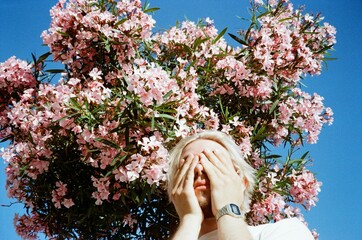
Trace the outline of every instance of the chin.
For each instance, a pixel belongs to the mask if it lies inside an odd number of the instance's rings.
[[[209,191],[195,191],[195,194],[199,203],[200,207],[203,207],[211,204],[211,196]]]
[[[204,218],[209,218],[214,217],[212,213],[211,202],[211,195],[210,191],[199,191],[195,192],[197,199],[202,210],[204,215]]]

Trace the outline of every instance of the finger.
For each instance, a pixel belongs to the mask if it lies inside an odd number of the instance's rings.
[[[183,180],[189,168],[192,163],[192,160],[194,156],[191,154],[192,155],[188,155],[182,166],[178,169],[175,175],[175,182],[173,190],[175,190],[179,188],[179,187],[183,185]]]
[[[211,182],[214,178],[216,180],[219,176],[220,178],[220,172],[209,160],[206,156],[207,155],[203,154],[204,153],[200,154],[200,161],[203,166],[204,169],[207,175]]]
[[[226,168],[230,171],[235,171],[235,168],[231,158],[230,154],[226,152],[217,150],[214,150],[213,152],[214,154]]]
[[[198,164],[199,158],[200,157],[196,156],[193,158],[188,170],[184,179],[184,187],[189,188],[193,188],[194,178],[195,172],[194,170],[197,164]]]
[[[210,149],[205,149],[203,152],[203,153],[207,158],[220,172],[224,173],[224,174],[228,172],[228,168],[226,167],[222,157],[220,157],[220,154],[218,155],[215,154],[214,151],[208,150]]]
[[[188,155],[187,154],[186,158],[182,158],[177,165],[177,169],[173,177],[174,180],[178,178],[180,175],[182,171],[187,171],[187,167],[186,170],[184,167],[185,163],[190,162],[188,161],[192,160],[193,156],[192,154]]]

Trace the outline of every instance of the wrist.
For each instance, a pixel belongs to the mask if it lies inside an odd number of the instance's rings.
[[[217,222],[217,226],[220,231],[220,238],[218,239],[240,239],[241,235],[243,240],[251,240],[253,239],[249,231],[248,225],[247,224],[244,219],[245,218],[236,218],[229,215],[224,215],[224,216],[220,218]]]
[[[201,222],[198,216],[188,214],[182,217],[180,217],[180,223],[178,228],[175,234],[172,239],[173,240],[185,240],[183,239],[197,240],[198,238],[201,227]]]
[[[180,225],[190,225],[192,227],[201,226],[202,220],[203,220],[202,216],[199,216],[195,214],[188,214],[181,217],[180,218]]]

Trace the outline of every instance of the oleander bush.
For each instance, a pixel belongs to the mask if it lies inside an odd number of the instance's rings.
[[[23,216],[16,215],[14,220],[18,234],[25,239],[36,239],[39,233],[43,233],[50,239],[166,239],[177,224],[177,216],[166,195],[165,184],[168,151],[183,137],[207,129],[218,129],[231,135],[240,147],[245,158],[257,171],[257,183],[247,216],[248,223],[254,225],[291,217],[303,218],[301,207],[308,210],[315,205],[321,184],[309,169],[310,155],[302,150],[305,143],[315,144],[323,126],[333,122],[333,110],[323,105],[323,97],[303,91],[303,78],[308,75],[320,75],[324,61],[335,43],[335,28],[324,21],[321,15],[311,15],[293,7],[287,0],[253,1],[250,7],[250,27],[230,35],[234,42],[229,45],[225,39],[226,29],[218,31],[209,18],[198,22],[184,21],[162,32],[151,32],[156,23],[151,14],[156,9],[138,0],[60,0],[51,10],[50,28],[42,33],[43,41],[50,51],[30,63],[13,57],[0,64],[0,139],[11,143],[0,154],[6,162],[7,188],[8,196],[23,204],[27,211]],[[49,60],[63,66],[58,69],[48,69]],[[285,149],[286,156],[278,155],[279,149]]]

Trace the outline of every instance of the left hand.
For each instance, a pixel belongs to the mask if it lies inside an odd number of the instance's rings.
[[[200,156],[200,160],[208,177],[210,181],[212,211],[215,217],[217,212],[217,211],[223,207],[227,204],[233,203],[241,206],[243,202],[244,198],[245,185],[243,183],[242,177],[237,173],[230,157],[229,153],[216,150],[212,151],[206,148]]]

